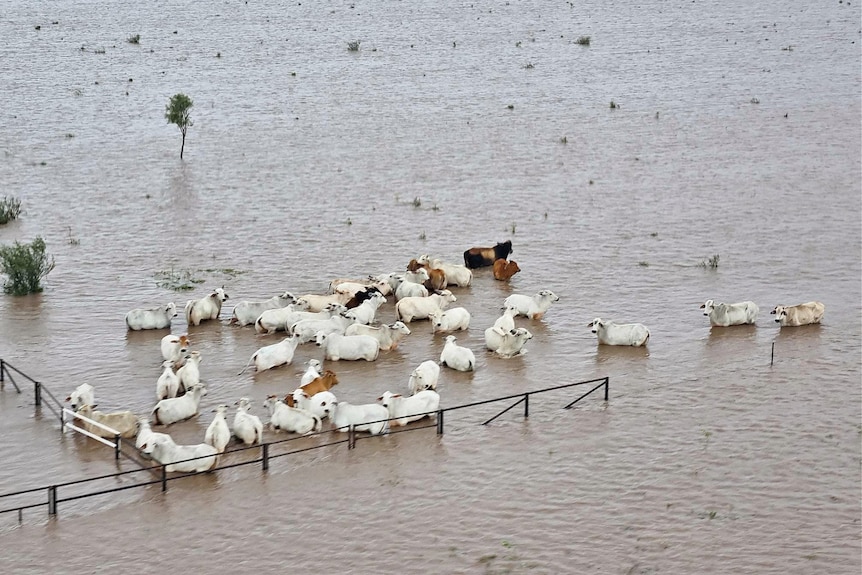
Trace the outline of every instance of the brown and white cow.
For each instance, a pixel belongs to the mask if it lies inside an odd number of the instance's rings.
[[[338,384],[338,380],[336,374],[330,370],[325,370],[324,373],[307,384],[302,386],[298,389],[302,390],[309,398],[322,391],[329,391],[333,386]],[[284,401],[289,407],[294,407],[294,400],[293,393],[286,395]]]

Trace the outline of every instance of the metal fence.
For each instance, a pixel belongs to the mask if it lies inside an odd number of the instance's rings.
[[[4,389],[6,378],[12,383],[18,393],[22,392],[14,380],[13,373],[34,383],[37,409],[43,405],[43,393],[51,400],[45,403],[59,419],[61,432],[70,429],[95,439],[113,448],[115,459],[125,458],[138,465],[136,469],[13,492],[0,495],[0,504],[18,499],[33,499],[26,503],[13,503],[0,510],[0,515],[17,512],[19,523],[23,521],[23,511],[47,506],[49,516],[57,516],[59,503],[160,484],[162,491],[166,491],[169,482],[204,473],[250,465],[260,464],[262,471],[268,471],[271,460],[313,450],[346,444],[349,449],[354,449],[358,439],[370,439],[379,437],[358,432],[350,425],[346,438],[293,448],[297,441],[308,442],[310,438],[331,436],[342,432],[329,430],[228,450],[219,455],[219,461],[238,458],[238,454],[249,451],[258,451],[257,457],[218,465],[208,471],[193,473],[167,472],[166,466],[143,458],[133,441],[122,438],[113,429],[113,441],[98,436],[74,424],[77,418],[104,427],[65,408],[45,386],[0,359],[0,390]],[[444,434],[445,413],[499,402],[517,400],[481,424],[486,425],[519,405],[523,405],[523,418],[529,418],[530,396],[578,386],[593,385],[590,389],[561,408],[569,409],[586,397],[600,389],[604,389],[604,401],[609,401],[609,377],[595,379],[566,384],[440,409],[423,414],[436,417],[436,422],[424,425],[413,425],[390,431],[390,435],[435,427],[437,436]],[[106,480],[115,480],[138,474],[146,474],[146,479],[117,487],[79,491],[84,487]],[[66,413],[72,418],[68,423],[65,418]],[[173,464],[195,460],[190,458]]]

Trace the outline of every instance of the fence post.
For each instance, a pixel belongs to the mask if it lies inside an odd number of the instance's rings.
[[[608,401],[609,399],[609,377],[607,376],[605,377],[604,388],[604,401]]]
[[[120,444],[120,435],[116,433],[114,437],[115,441],[115,460],[119,460],[120,458],[121,445]]]
[[[57,514],[57,499],[56,486],[50,486],[48,489],[48,512],[51,517]]]
[[[5,376],[5,360],[1,359],[0,360],[0,390],[4,390]]]
[[[41,383],[37,382],[34,382],[35,398],[35,406],[40,408],[41,404]]]
[[[438,408],[437,415],[437,435],[443,435],[444,414],[444,410]]]
[[[162,492],[166,492],[167,488],[166,466],[162,464],[161,471],[161,490]]]
[[[261,444],[262,450],[262,470],[267,471],[269,467],[269,445],[270,444],[266,443]]]
[[[355,448],[355,432],[354,425],[351,424],[349,427],[348,434],[348,449],[352,449]]]
[[[524,417],[527,418],[529,417],[529,393],[526,393],[524,397]]]

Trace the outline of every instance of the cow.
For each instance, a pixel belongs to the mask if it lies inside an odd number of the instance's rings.
[[[646,345],[650,337],[650,333],[647,327],[640,323],[620,324],[596,318],[586,326],[592,328],[591,331],[597,335],[598,344],[610,345],[631,346],[637,347]]]
[[[166,305],[147,309],[133,309],[126,314],[125,319],[128,329],[133,330],[158,329],[170,329],[172,318],[178,315],[175,304],[171,302]]]
[[[506,241],[499,243],[492,247],[474,247],[467,250],[463,253],[465,266],[472,269],[483,267],[492,266],[497,259],[507,259],[509,255],[513,252],[511,239]]]
[[[817,301],[813,301],[791,306],[778,305],[770,313],[776,315],[775,322],[779,323],[781,327],[798,326],[820,323],[825,311],[825,305]]]
[[[711,298],[699,307],[704,310],[703,314],[709,317],[711,326],[725,327],[735,325],[754,324],[759,310],[758,306],[754,302],[746,301],[732,304],[720,303],[716,303]]]
[[[184,308],[187,324],[190,326],[198,326],[202,321],[209,320],[218,319],[223,302],[229,298],[224,289],[220,287],[215,289],[212,293],[203,298],[195,300],[188,300]]]
[[[512,276],[521,271],[519,266],[515,260],[507,260],[500,258],[495,261],[493,265],[493,274],[495,279],[501,281],[508,281]]]

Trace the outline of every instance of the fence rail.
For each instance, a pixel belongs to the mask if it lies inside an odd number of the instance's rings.
[[[58,514],[58,504],[137,488],[160,484],[162,492],[167,491],[168,482],[206,473],[250,465],[260,464],[263,472],[269,469],[271,460],[323,448],[346,444],[349,449],[355,449],[357,439],[368,439],[380,436],[360,435],[351,425],[345,438],[273,454],[273,447],[288,446],[295,441],[307,441],[313,437],[342,433],[336,430],[327,430],[304,436],[296,436],[250,446],[244,446],[226,451],[219,455],[220,459],[250,450],[259,450],[259,457],[217,466],[208,471],[188,473],[167,472],[166,466],[154,461],[144,461],[134,442],[120,437],[116,431],[66,409],[45,386],[4,361],[0,359],[0,391],[6,378],[13,384],[17,392],[21,393],[9,370],[32,382],[35,388],[37,409],[42,405],[42,393],[46,394],[52,400],[47,404],[59,419],[61,432],[70,429],[95,439],[114,449],[115,459],[119,460],[121,455],[137,465],[137,469],[118,472],[8,493],[0,495],[0,503],[16,497],[20,498],[42,492],[46,499],[24,504],[14,504],[6,508],[0,508],[0,515],[17,512],[19,524],[23,521],[23,511],[46,506],[50,517]],[[529,418],[529,402],[530,396],[578,386],[596,384],[562,408],[569,409],[586,397],[603,387],[605,403],[609,400],[609,377],[603,377],[464,404],[440,409],[422,414],[436,417],[436,422],[430,424],[411,426],[388,432],[392,434],[415,431],[435,427],[437,436],[443,435],[445,413],[504,401],[517,400],[481,424],[487,425],[519,405],[524,405],[524,418]],[[61,496],[61,492],[73,487],[143,473],[150,475],[147,480],[111,488]],[[115,433],[113,442],[65,421],[64,414],[68,414],[74,419],[80,419]]]

